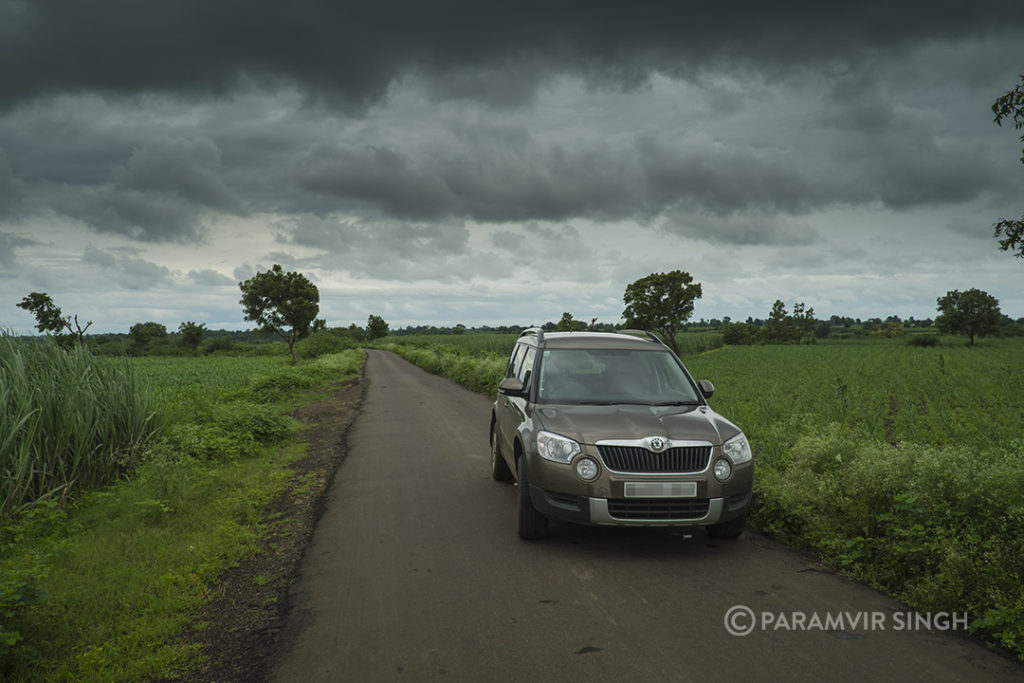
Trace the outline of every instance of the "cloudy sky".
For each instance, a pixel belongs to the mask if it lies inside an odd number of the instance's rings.
[[[183,0],[159,4],[128,0],[0,0],[0,327],[28,334],[35,320],[14,305],[31,291],[48,292],[65,311],[95,322],[91,331],[125,331],[134,322],[154,320],[173,328],[190,319],[214,328],[244,329],[238,282],[277,263],[305,274],[321,289],[321,314],[333,327],[381,315],[394,327],[423,324],[513,324],[557,320],[565,310],[584,320],[619,321],[625,284],[653,272],[683,269],[704,285],[695,318],[766,316],[774,299],[806,302],[819,315],[934,317],[936,298],[951,289],[982,288],[998,298],[1005,314],[1024,317],[1024,262],[997,248],[991,224],[1024,214],[1024,176],[1018,130],[993,124],[990,104],[1024,74],[1024,4],[998,0],[910,2],[540,2]]]

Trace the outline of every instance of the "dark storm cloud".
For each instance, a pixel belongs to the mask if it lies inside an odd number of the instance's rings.
[[[411,220],[432,220],[448,217],[468,218],[480,221],[560,220],[576,216],[605,219],[655,215],[680,202],[720,214],[750,208],[797,211],[831,199],[800,171],[788,153],[774,149],[724,145],[705,139],[678,139],[647,132],[615,144],[581,141],[566,144],[546,143],[531,136],[524,128],[473,125],[460,131],[458,142],[436,149],[408,151],[388,146],[317,145],[296,163],[295,179],[302,188],[375,208],[382,213]]]
[[[14,274],[13,271],[16,267],[15,250],[20,247],[29,246],[35,244],[35,242],[26,238],[8,233],[0,232],[0,269],[0,277],[10,276]]]
[[[17,205],[20,203],[22,195],[22,184],[13,174],[8,161],[4,149],[0,148],[0,220],[8,217],[12,215]]]
[[[149,289],[168,281],[171,272],[166,267],[146,260],[132,253],[116,253],[88,245],[84,250],[81,261],[85,264],[96,266],[109,273],[118,284],[128,289],[139,290]]]
[[[360,277],[411,280],[426,278],[442,280],[453,279],[468,280],[477,275],[494,275],[495,269],[468,251],[469,230],[461,224],[419,223],[391,220],[335,220],[306,215],[299,218],[294,225],[281,231],[279,238],[281,242],[319,249],[322,254],[305,260],[308,264],[333,270],[344,270]]]
[[[831,144],[840,174],[847,183],[847,199],[852,202],[878,201],[891,208],[902,209],[919,205],[968,201],[985,192],[1007,188],[1007,181],[988,157],[988,151],[970,142],[936,132],[937,124],[921,111],[896,106],[880,92],[878,80],[858,76],[837,83],[821,115],[822,124],[831,131]]]
[[[865,50],[882,50],[927,40],[986,33],[1021,24],[1024,8],[1020,3],[982,0],[966,6],[953,0],[924,3],[868,1],[812,2],[669,3],[520,2],[516,3],[304,0],[283,4],[266,0],[186,0],[170,3],[141,3],[134,0],[52,0],[45,2],[7,0],[0,4],[0,103],[12,105],[47,93],[93,91],[122,94],[156,90],[189,95],[219,95],[246,81],[270,84],[295,83],[311,96],[359,106],[379,100],[392,82],[412,70],[436,81],[438,93],[504,102],[528,98],[537,81],[555,72],[575,73],[594,83],[628,88],[644,81],[651,69],[678,74],[715,61],[745,62],[769,70],[778,65],[854,59]],[[510,89],[495,88],[494,73],[510,76]]]
[[[220,151],[210,139],[200,138],[195,140],[175,139],[159,139],[135,150],[127,163],[113,170],[111,182],[103,185],[81,188],[67,187],[53,204],[63,213],[81,220],[97,231],[123,234],[138,240],[155,242],[164,241],[192,242],[201,240],[203,235],[200,219],[208,211],[240,213],[241,202],[220,178]]]

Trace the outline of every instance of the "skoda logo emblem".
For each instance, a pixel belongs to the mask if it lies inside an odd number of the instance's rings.
[[[651,450],[656,452],[660,452],[665,448],[666,444],[664,439],[660,437],[652,437],[649,442]]]

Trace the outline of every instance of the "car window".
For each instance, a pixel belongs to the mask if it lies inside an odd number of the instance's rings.
[[[515,376],[519,378],[523,383],[524,387],[528,385],[536,356],[536,347],[528,346],[526,350]]]
[[[542,354],[538,392],[538,401],[551,403],[604,404],[635,403],[642,404],[695,404],[701,402],[691,379],[667,351],[594,349],[547,349]]]
[[[506,377],[516,376],[516,362],[522,358],[523,344],[516,344],[511,355],[506,372]]]

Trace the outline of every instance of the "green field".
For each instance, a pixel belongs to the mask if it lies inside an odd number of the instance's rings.
[[[804,345],[727,346],[700,353],[683,353],[683,360],[696,379],[710,379],[717,388],[711,406],[737,423],[748,435],[756,456],[755,498],[751,522],[762,531],[793,544],[814,550],[826,561],[922,610],[968,612],[973,633],[1024,657],[1024,439],[1024,339],[987,339],[975,348],[949,337],[936,347],[916,348],[899,339],[859,339]],[[500,378],[515,335],[445,336],[440,344],[431,339],[410,340],[423,346],[384,346],[433,371],[491,396]]]
[[[298,424],[286,414],[305,401],[318,386],[359,373],[365,353],[350,350],[291,365],[284,356],[104,359],[70,356],[80,377],[98,372],[107,379],[94,391],[100,405],[121,405],[104,397],[138,393],[158,417],[159,428],[129,466],[121,467],[107,483],[65,480],[57,496],[45,494],[0,517],[0,681],[143,681],[169,679],[196,663],[197,651],[183,639],[186,627],[197,628],[195,613],[211,598],[211,587],[224,570],[257,551],[271,521],[265,518],[266,505],[288,489],[296,475],[288,465],[305,455]],[[40,409],[77,421],[60,397],[68,377],[49,370],[30,378]],[[62,355],[50,354],[46,368],[66,363]],[[103,375],[108,365],[128,374]],[[31,442],[15,452],[37,452]],[[38,387],[52,377],[54,390]],[[18,355],[7,349],[4,363]],[[9,391],[4,406],[14,405]]]

